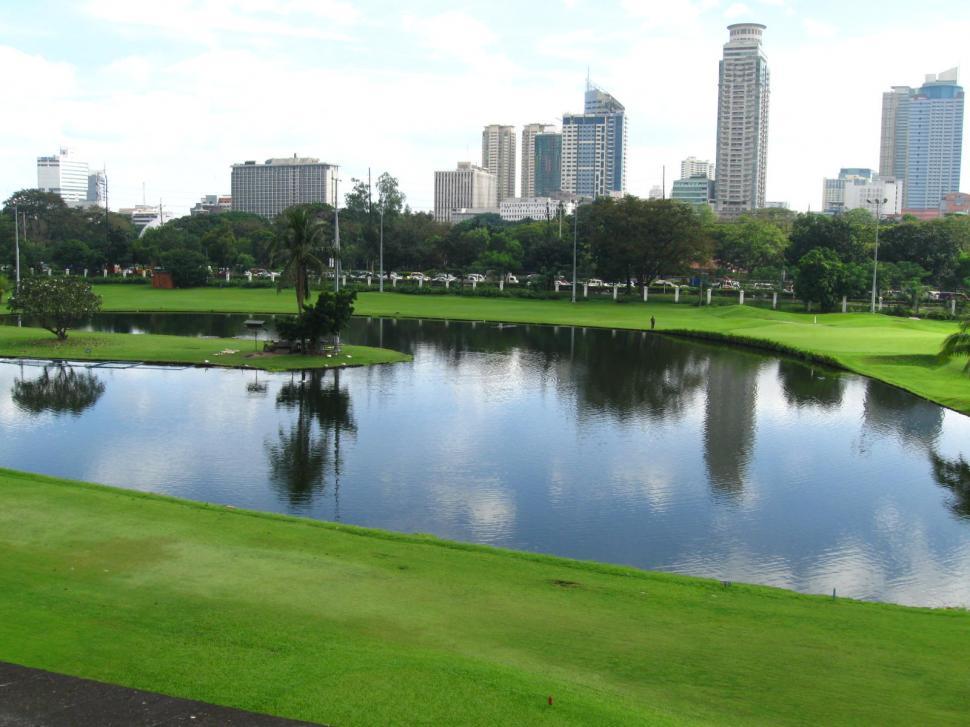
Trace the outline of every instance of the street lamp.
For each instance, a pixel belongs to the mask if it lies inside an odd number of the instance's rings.
[[[867,203],[871,205],[875,204],[876,212],[875,241],[873,270],[870,313],[875,314],[876,310],[877,286],[877,273],[878,259],[879,237],[880,209],[882,205],[888,202],[888,198],[867,199]]]
[[[19,293],[21,277],[20,258],[19,235],[19,218],[18,207],[14,203],[15,240],[15,257],[16,279],[16,291]],[[25,227],[25,235],[26,233],[26,225]]]
[[[578,215],[579,205],[578,200],[574,206],[574,234],[573,257],[572,291],[571,298],[571,302],[575,304],[576,303],[577,289],[577,258],[578,236]]]
[[[340,288],[340,242],[339,219],[339,178],[334,178],[334,199],[335,225],[334,248],[334,288],[335,292],[339,292]]]
[[[382,190],[380,193],[380,225],[379,248],[379,292],[384,292],[384,287],[383,242],[384,217],[385,211],[385,202]]]

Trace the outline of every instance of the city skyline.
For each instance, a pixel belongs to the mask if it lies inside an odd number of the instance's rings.
[[[433,208],[432,170],[452,167],[456,159],[476,160],[482,126],[498,119],[521,130],[527,122],[552,122],[574,110],[589,67],[592,80],[624,102],[630,118],[626,190],[645,197],[667,166],[667,192],[682,158],[715,158],[718,64],[727,24],[750,21],[768,25],[772,87],[767,198],[788,200],[794,209],[821,208],[819,180],[846,166],[879,168],[881,94],[896,84],[918,85],[925,74],[954,66],[970,67],[970,53],[959,39],[970,30],[970,20],[956,19],[943,3],[928,2],[916,11],[871,14],[864,7],[776,0],[750,3],[674,2],[661,6],[632,0],[603,5],[571,0],[553,17],[530,9],[503,23],[482,4],[469,3],[461,11],[436,3],[409,14],[380,16],[373,5],[335,2],[273,6],[178,2],[161,14],[146,4],[93,0],[74,9],[43,2],[8,13],[14,18],[0,30],[0,58],[19,71],[7,86],[16,110],[0,122],[0,194],[34,185],[36,157],[66,145],[93,168],[107,167],[112,208],[140,202],[144,182],[148,196],[183,214],[204,194],[228,194],[233,161],[287,156],[296,151],[340,164],[342,189],[349,189],[349,179],[387,170],[399,179],[413,209]],[[425,86],[446,88],[450,102],[436,115],[401,121],[400,108]],[[881,55],[880,65],[864,74],[852,74],[844,60],[861,47]],[[319,95],[286,112],[287,99],[306,86],[325,90]],[[355,105],[354,123],[329,111],[339,97]],[[803,104],[807,88],[826,88],[809,108]],[[907,54],[884,52],[905,45]]]

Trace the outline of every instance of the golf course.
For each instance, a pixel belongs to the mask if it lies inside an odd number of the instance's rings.
[[[970,414],[970,378],[963,371],[965,360],[942,361],[936,356],[945,337],[958,329],[953,322],[914,319],[864,313],[811,314],[776,311],[761,307],[736,305],[704,307],[666,301],[617,304],[610,300],[590,300],[573,304],[565,300],[537,300],[441,295],[416,295],[373,292],[358,295],[356,315],[493,321],[642,330],[650,330],[652,316],[660,332],[722,340],[812,358],[881,380],[958,411]],[[273,289],[207,288],[180,290],[156,290],[140,285],[97,285],[105,311],[178,312],[295,313],[292,291],[277,292]]]

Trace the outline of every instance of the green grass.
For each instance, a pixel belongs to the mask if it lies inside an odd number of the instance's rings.
[[[227,367],[248,367],[271,371],[370,365],[411,360],[409,355],[385,349],[361,346],[343,346],[341,353],[331,357],[302,355],[252,356],[254,345],[252,340],[225,338],[203,338],[166,335],[70,332],[66,341],[58,341],[50,332],[37,328],[20,328],[13,326],[0,326],[0,357],[100,361],[133,361],[149,363],[204,365]]]
[[[962,372],[964,361],[941,362],[935,357],[945,337],[957,329],[954,323],[865,314],[810,314],[774,311],[750,306],[718,306],[707,308],[663,302],[616,304],[609,300],[587,301],[574,305],[565,301],[535,301],[523,299],[364,293],[359,296],[357,312],[362,315],[482,320],[648,330],[650,316],[656,317],[658,330],[693,335],[713,334],[768,348],[775,346],[825,360],[861,374],[877,378],[964,413],[970,414],[970,378]],[[257,312],[292,312],[292,292],[261,289],[198,289],[179,291],[154,290],[140,286],[99,286],[106,310]]]
[[[416,724],[966,724],[970,614],[855,602],[580,562],[244,511],[0,470],[0,660],[304,720],[357,725]]]

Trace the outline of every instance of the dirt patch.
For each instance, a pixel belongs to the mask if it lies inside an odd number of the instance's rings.
[[[552,585],[562,588],[579,588],[582,584],[574,581],[557,579],[554,579],[550,581]]]

